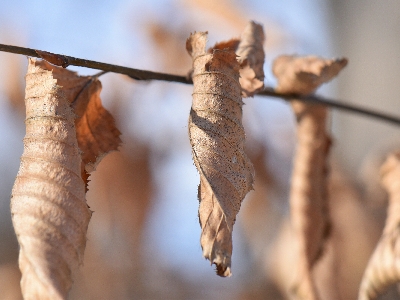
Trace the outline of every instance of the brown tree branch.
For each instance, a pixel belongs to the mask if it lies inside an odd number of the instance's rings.
[[[156,72],[136,69],[132,68],[88,60],[58,54],[54,54],[49,52],[11,45],[0,44],[0,51],[30,56],[44,59],[53,64],[64,67],[71,65],[89,68],[126,75],[136,80],[156,80],[188,84],[192,84],[192,80],[187,76],[176,75]],[[288,101],[297,100],[327,106],[338,109],[371,117],[400,126],[400,117],[358,106],[348,104],[343,102],[314,95],[308,96],[302,96],[294,94],[284,94],[275,92],[273,88],[267,87],[256,95],[280,98]]]

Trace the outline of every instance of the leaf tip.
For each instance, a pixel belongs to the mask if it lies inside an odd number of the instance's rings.
[[[244,30],[241,37],[240,43],[237,48],[236,53],[238,56],[238,60],[241,66],[240,75],[240,83],[242,87],[242,97],[252,97],[253,95],[264,88],[264,77],[265,77],[263,68],[265,59],[265,54],[263,46],[265,40],[265,36],[262,25],[252,21],[250,21]]]
[[[191,55],[193,59],[194,58],[206,52],[206,47],[208,32],[206,31],[204,32],[196,32],[192,33],[186,41],[186,49],[190,56]]]
[[[214,253],[210,255],[204,251],[203,252],[203,257],[210,261],[211,265],[215,265],[215,270],[217,275],[221,277],[230,277],[232,276],[231,269],[231,258],[229,254],[225,253]]]
[[[232,276],[231,269],[230,267],[219,265],[216,264],[216,272],[218,276],[223,277],[230,277]]]
[[[327,59],[313,55],[308,56],[286,55],[281,55],[273,61],[273,72],[278,81],[277,91],[285,93],[289,90],[293,93],[305,95],[313,93],[318,87],[324,83],[328,82],[338,75],[341,70],[346,66],[348,62],[347,58]]]

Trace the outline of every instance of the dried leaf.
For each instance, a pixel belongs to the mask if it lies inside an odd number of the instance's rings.
[[[72,273],[77,266],[83,262],[83,257],[86,241],[86,233],[91,214],[85,200],[85,185],[80,175],[81,165],[81,158],[75,131],[75,114],[71,108],[68,96],[57,82],[52,72],[44,68],[42,64],[30,59],[26,79],[26,135],[24,139],[24,150],[19,171],[12,191],[11,208],[13,223],[20,246],[19,264],[22,274],[21,287],[25,299],[65,299],[72,284]]]
[[[316,56],[309,56],[303,57],[283,55],[275,59],[273,66],[273,72],[276,77],[279,78],[279,83],[276,89],[277,92],[286,93],[293,93],[303,95],[307,95],[313,93],[320,85],[329,81],[335,77],[347,64],[347,58],[333,59],[323,59]]]
[[[261,25],[251,21],[246,27],[240,39],[232,39],[228,41],[219,42],[206,52],[211,53],[216,49],[221,50],[225,50],[227,49],[235,51],[238,56],[238,60],[241,66],[239,82],[242,88],[242,97],[248,97],[252,96],[264,87],[264,71],[263,69],[265,57],[263,46],[265,40],[265,36]]]
[[[400,205],[400,151],[389,156],[381,169],[382,183],[389,195],[389,203],[387,216],[385,226],[380,240],[371,257],[364,274],[359,293],[359,300],[376,299],[391,285],[400,282],[400,227],[399,229],[400,217],[399,213]]]
[[[298,238],[299,254],[298,258],[299,268],[298,282],[296,289],[300,299],[318,299],[311,276],[311,271],[315,263],[321,256],[324,244],[329,235],[330,225],[327,199],[326,195],[328,168],[327,163],[327,159],[331,142],[329,134],[325,131],[326,111],[324,107],[314,107],[308,110],[303,110],[297,115],[300,120],[298,123],[297,134],[298,143],[295,155],[290,196],[291,212],[291,219],[297,240]]]
[[[263,46],[265,38],[262,25],[258,24],[253,21],[251,21],[246,27],[242,35],[241,40],[236,53],[239,57],[239,62],[243,68],[240,71],[240,79],[239,79],[242,89],[243,96],[248,97],[252,96],[264,87],[264,71],[263,69],[265,57]]]
[[[72,284],[72,274],[75,268],[82,263],[86,240],[86,232],[91,213],[86,203],[85,196],[88,174],[84,169],[93,168],[108,151],[118,149],[120,132],[115,128],[113,118],[101,105],[99,95],[102,84],[94,77],[81,77],[70,71],[51,65],[45,61],[30,60],[27,77],[26,102],[27,119],[26,124],[25,150],[21,158],[21,166],[14,185],[11,204],[13,222],[20,246],[20,267],[23,275],[21,283],[24,297],[28,299],[65,299]]]
[[[83,152],[82,157],[82,161],[86,172],[89,173],[93,171],[107,153],[117,150],[121,142],[120,137],[120,131],[116,128],[114,119],[110,113],[102,106],[100,97],[101,87],[100,81],[96,80],[78,97],[82,97],[82,101],[76,100],[74,107],[74,111],[77,115],[76,128],[79,147]]]
[[[329,205],[329,210],[332,222],[332,234],[324,248],[324,254],[312,270],[312,275],[320,297],[325,300],[334,299],[357,299],[362,275],[379,234],[378,224],[362,200],[360,191],[355,182],[342,171],[336,162],[331,160],[330,167],[328,195]],[[272,249],[263,252],[265,261],[261,264],[268,267],[267,271],[284,295],[283,299],[292,299],[293,295],[288,294],[291,288],[291,279],[294,274],[294,268],[297,264],[298,258],[298,252],[293,246],[294,236],[292,228],[285,218],[282,229],[277,231],[278,226],[274,226],[275,234],[280,231],[276,240],[272,242]],[[255,186],[255,192],[250,195],[257,193],[258,175],[256,166],[257,179]],[[246,199],[245,209],[249,204],[250,199]],[[334,265],[334,271],[332,271],[331,260]],[[257,164],[252,160],[255,166]]]
[[[53,72],[53,75],[59,85],[63,87],[63,90],[70,102],[76,116],[75,124],[78,143],[82,157],[81,174],[87,186],[89,173],[93,171],[105,155],[111,151],[117,150],[121,142],[119,130],[116,128],[114,119],[110,113],[102,106],[100,97],[101,87],[101,83],[96,77],[86,76],[79,76],[74,72],[64,69],[52,66],[45,61],[41,61],[36,63],[45,69]]]
[[[253,167],[243,150],[245,135],[241,121],[243,103],[240,95],[239,72],[239,65],[233,50],[214,50],[212,54],[207,54],[205,50],[207,38],[207,33],[200,32],[191,35],[187,41],[187,49],[193,60],[193,77],[194,87],[192,107],[189,120],[189,135],[192,148],[193,159],[200,174],[200,182],[198,195],[200,203],[199,212],[200,225],[202,229],[201,242],[204,257],[216,264],[218,276],[231,276],[232,229],[243,198],[252,189],[253,177]]]
[[[291,104],[297,118],[297,135],[298,143],[295,156],[290,197],[292,226],[297,239],[298,253],[298,266],[296,280],[293,289],[299,299],[315,299],[319,298],[311,273],[314,265],[321,256],[324,244],[329,236],[330,226],[327,193],[327,183],[328,167],[327,160],[331,139],[326,130],[327,111],[325,107],[313,105],[298,101],[292,101]],[[285,93],[298,93],[302,95],[310,94],[321,84],[329,80],[339,72],[346,64],[347,60],[326,60],[312,56],[304,57],[281,56],[274,62],[273,71],[278,80],[277,91]]]
[[[217,1],[213,0],[184,0],[183,3],[196,11],[202,11],[201,17],[204,18],[204,15],[212,16],[210,17],[215,21],[215,25],[225,24],[229,24],[230,28],[236,27],[239,29],[244,27],[247,22],[247,18],[240,7],[241,6],[232,5],[232,0],[221,0]]]

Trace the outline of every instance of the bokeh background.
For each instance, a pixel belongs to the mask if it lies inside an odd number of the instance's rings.
[[[197,188],[199,177],[191,159],[191,153],[187,132],[187,124],[191,101],[191,86],[176,83],[138,82],[123,76],[109,73],[100,77],[103,84],[102,101],[115,117],[124,141],[120,151],[106,157],[92,176],[87,201],[94,213],[90,223],[84,265],[76,276],[69,299],[287,299],[292,273],[293,258],[288,213],[288,196],[293,153],[295,148],[295,121],[289,106],[282,100],[257,96],[245,100],[244,121],[247,134],[247,150],[256,168],[256,187],[244,200],[234,232],[233,274],[232,278],[219,278],[202,255],[199,241],[200,231],[197,215]],[[280,54],[320,55],[326,57],[347,57],[350,63],[337,79],[318,90],[318,94],[375,109],[399,115],[400,41],[400,3],[396,1],[348,0],[287,0],[283,1],[235,0],[61,1],[44,1],[0,0],[0,43],[16,45],[131,67],[184,75],[191,69],[191,60],[185,49],[185,39],[194,31],[209,31],[209,44],[239,36],[250,19],[263,24],[266,35],[265,84],[274,87],[275,80],[271,72],[272,61]],[[334,139],[331,161],[330,202],[334,226],[333,235],[340,293],[343,299],[355,299],[363,270],[382,229],[386,206],[386,196],[379,184],[379,168],[386,155],[399,147],[399,127],[369,118],[333,110],[329,123]],[[19,288],[20,275],[17,264],[18,247],[12,227],[9,209],[10,194],[23,148],[24,124],[24,79],[28,58],[17,54],[0,53],[0,284],[0,299],[21,299]],[[83,75],[96,74],[96,70],[70,67]],[[391,290],[381,299],[397,299],[396,290]]]

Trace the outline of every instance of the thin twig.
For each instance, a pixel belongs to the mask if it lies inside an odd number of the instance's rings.
[[[13,53],[25,55],[33,57],[42,58],[55,65],[66,67],[70,65],[83,67],[117,73],[127,75],[132,78],[138,80],[158,80],[190,84],[193,83],[184,76],[174,75],[142,70],[93,61],[58,54],[54,54],[49,52],[27,48],[15,46],[0,44],[0,51]]]
[[[182,83],[187,84],[192,84],[191,79],[186,76],[176,75],[142,70],[115,65],[99,62],[77,58],[64,55],[56,54],[44,51],[21,47],[9,45],[0,44],[0,51],[30,56],[44,59],[53,64],[64,67],[64,68],[70,65],[83,67],[127,75],[128,76],[136,80],[157,80]],[[315,103],[315,104],[327,106],[346,111],[360,114],[382,120],[400,126],[400,117],[395,116],[369,109],[344,103],[340,101],[328,99],[318,96],[313,95],[305,97],[293,94],[285,94],[277,93],[271,88],[267,87],[256,95],[281,98],[287,101],[296,100]]]
[[[396,125],[400,125],[400,117],[380,112],[362,107],[344,103],[344,102],[336,100],[324,98],[320,96],[313,95],[305,96],[301,96],[292,94],[283,94],[277,93],[271,88],[266,88],[257,94],[261,96],[267,96],[281,98],[287,101],[298,100],[305,102],[309,102],[315,104],[327,106],[354,113],[360,114],[378,119],[392,123]]]

